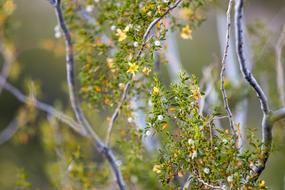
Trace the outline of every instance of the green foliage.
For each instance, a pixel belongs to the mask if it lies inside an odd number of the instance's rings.
[[[24,169],[19,169],[17,175],[16,189],[19,190],[30,190],[32,186],[30,182],[28,181],[28,177]]]
[[[172,84],[168,90],[164,90],[157,81],[157,87],[160,93],[153,93],[152,99],[153,107],[149,121],[151,127],[155,129],[156,133],[163,138],[162,144],[164,145],[160,152],[158,162],[153,169],[158,175],[162,183],[167,187],[171,186],[176,187],[181,186],[181,181],[189,176],[189,180],[191,185],[191,189],[208,188],[208,184],[221,187],[226,186],[236,190],[242,187],[264,189],[258,183],[251,183],[251,166],[259,160],[261,154],[260,150],[260,142],[256,141],[256,137],[248,138],[253,150],[240,153],[235,139],[228,131],[216,128],[213,121],[215,117],[210,115],[204,116],[198,114],[199,106],[198,102],[201,97],[196,77],[188,77],[185,73],[181,73],[181,83],[176,84]]]
[[[199,1],[183,2],[179,11],[175,11],[177,16],[170,14],[169,18],[161,21],[151,31],[147,39],[143,38],[145,32],[152,21],[164,14],[175,1],[173,0],[167,2],[163,1],[124,1],[103,1],[94,5],[93,2],[78,1],[78,5],[75,5],[69,1],[64,2],[65,17],[73,34],[73,39],[76,55],[76,59],[80,66],[81,95],[94,106],[102,106],[107,107],[116,105],[123,88],[127,81],[130,73],[138,75],[133,91],[139,89],[141,94],[148,94],[146,86],[150,86],[152,82],[151,79],[153,65],[154,61],[153,56],[154,51],[164,46],[162,42],[165,38],[166,33],[169,27],[183,31],[183,27],[188,26],[188,30],[184,30],[185,36],[191,38],[192,32],[204,19],[200,16],[199,10],[207,1]],[[93,18],[92,22],[87,20],[80,16],[80,12],[87,6],[91,6],[93,11],[88,14]],[[130,72],[130,64],[134,64],[138,67],[134,73]],[[141,49],[144,52],[140,55]]]

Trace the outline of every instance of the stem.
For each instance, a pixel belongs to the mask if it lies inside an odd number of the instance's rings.
[[[231,10],[233,1],[231,0],[230,0],[228,5],[227,14],[227,23],[226,38],[225,47],[223,56],[222,61],[222,68],[220,73],[221,83],[221,90],[223,98],[224,104],[225,109],[227,113],[229,122],[230,123],[230,127],[233,133],[235,138],[238,139],[237,135],[234,128],[233,116],[230,108],[227,95],[224,84],[224,78],[226,67],[226,61],[230,44],[229,45],[230,38],[231,20]]]

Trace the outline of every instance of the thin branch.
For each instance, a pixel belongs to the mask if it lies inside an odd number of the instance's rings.
[[[206,182],[202,179],[197,177],[197,180],[205,186],[212,189],[220,189],[221,190],[222,188],[223,187],[212,185]]]
[[[112,131],[114,124],[116,120],[119,115],[120,110],[121,110],[124,103],[127,97],[128,92],[131,84],[131,80],[130,82],[129,80],[125,87],[121,98],[119,103],[115,110],[109,123],[106,139],[106,141],[105,141],[107,145],[109,145]]]
[[[226,61],[228,54],[229,45],[230,38],[231,20],[231,10],[233,2],[233,0],[230,0],[228,5],[227,14],[227,23],[226,38],[225,47],[223,56],[222,61],[222,68],[220,73],[221,83],[221,90],[223,98],[224,104],[225,109],[227,113],[229,122],[230,123],[230,127],[236,139],[238,138],[235,131],[234,126],[233,116],[230,108],[227,95],[224,84],[224,76],[226,68]]]
[[[284,45],[285,37],[285,24],[282,29],[280,37],[278,39],[277,43],[275,47],[276,65],[276,75],[277,87],[280,100],[283,106],[285,106],[285,96],[284,79],[284,74],[282,60],[282,50]]]
[[[285,118],[285,107],[281,108],[277,110],[272,113],[271,121],[274,122],[276,122],[284,118]]]
[[[55,109],[51,106],[38,100],[34,98],[31,101],[31,98],[25,95],[15,87],[8,82],[6,82],[3,87],[3,89],[7,91],[21,102],[27,104],[35,106],[36,108],[56,118],[60,121],[64,123],[71,128],[76,132],[84,136],[86,135],[78,123],[68,116],[61,112]],[[0,83],[2,83],[4,79],[1,75],[0,78]]]
[[[4,60],[3,67],[1,72],[1,76],[3,76],[3,79],[1,83],[0,81],[0,94],[1,94],[4,83],[5,84],[8,77],[9,73],[11,69],[11,66],[14,60],[13,50],[11,50],[6,47],[5,48],[5,44],[3,35],[4,37],[3,31],[1,31],[0,38],[0,51],[2,55]]]
[[[155,25],[159,22],[165,17],[174,9],[184,0],[178,0],[172,5],[174,6],[171,6],[159,17],[155,19],[150,23],[143,36],[144,43],[143,43],[141,48],[137,56],[137,57],[141,57],[140,56],[147,43],[149,39],[150,34]]]
[[[90,136],[93,140],[93,143],[100,153],[104,155],[109,163],[115,177],[117,184],[121,190],[125,190],[126,189],[124,181],[118,165],[116,163],[116,159],[111,149],[104,144],[92,128],[81,109],[80,104],[79,98],[76,94],[75,81],[75,72],[74,68],[75,64],[74,61],[73,48],[71,34],[65,22],[61,7],[59,2],[56,2],[56,4],[53,4],[56,12],[58,22],[63,32],[65,38],[66,48],[66,64],[67,78],[67,82],[69,90],[69,94],[71,105],[76,116],[76,117],[80,124]]]
[[[105,143],[108,145],[109,143],[112,131],[113,128],[116,120],[117,119],[122,106],[126,99],[128,94],[133,77],[133,75],[129,75],[129,80],[125,86],[120,101],[113,114],[109,123],[106,139]],[[151,32],[151,31],[156,24],[166,16],[182,2],[182,0],[177,0],[174,4],[174,5],[168,8],[163,15],[151,22],[147,29],[146,30],[143,36],[143,40],[144,40],[143,44],[141,46],[140,50],[139,50],[135,60],[138,61],[146,45],[149,40],[149,36]]]
[[[0,145],[1,145],[10,140],[17,131],[19,129],[18,125],[18,121],[17,118],[14,118],[9,124],[0,134]]]

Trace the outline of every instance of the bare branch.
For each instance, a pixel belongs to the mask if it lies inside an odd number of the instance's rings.
[[[285,96],[284,79],[284,74],[282,60],[282,50],[284,45],[285,37],[285,24],[282,29],[281,34],[279,38],[275,47],[276,65],[276,70],[277,76],[276,74],[277,87],[280,100],[283,106],[285,106]]]
[[[236,49],[241,72],[242,72],[245,79],[249,84],[255,91],[256,92],[259,99],[260,100],[261,108],[264,114],[268,114],[269,113],[269,109],[267,97],[258,83],[250,71],[247,66],[247,62],[244,50],[244,43],[245,45],[243,26],[243,19],[244,9],[243,11],[244,1],[242,0],[237,0],[236,5],[236,15],[235,19],[236,31]]]
[[[75,74],[74,65],[75,67],[73,52],[73,48],[71,34],[65,22],[61,7],[58,1],[55,6],[55,10],[57,17],[58,22],[64,34],[66,46],[66,61],[67,81],[71,105],[78,121],[88,134],[93,140],[93,144],[95,145],[99,152],[105,156],[109,163],[115,177],[117,184],[121,190],[126,189],[124,181],[118,166],[116,163],[116,159],[111,149],[104,144],[92,128],[81,109],[80,104],[79,98],[76,94],[75,81]]]
[[[273,123],[271,117],[271,110],[270,112],[267,98],[262,89],[252,74],[247,67],[245,56],[244,47],[245,42],[244,37],[243,24],[244,4],[244,0],[237,0],[235,10],[236,16],[235,14],[236,40],[236,49],[241,72],[242,72],[245,79],[249,84],[255,91],[259,100],[261,105],[261,109],[263,113],[262,126],[262,154],[261,158],[258,163],[253,169],[254,175],[252,180],[257,180],[265,168],[265,166],[270,154],[272,142],[272,129]]]
[[[238,138],[235,131],[234,126],[233,117],[229,104],[227,95],[224,84],[224,76],[226,68],[226,61],[228,53],[230,36],[231,22],[231,10],[233,1],[231,0],[230,0],[228,5],[227,14],[227,23],[226,38],[225,47],[223,56],[222,61],[222,68],[220,73],[221,83],[221,90],[223,98],[224,104],[228,117],[229,123],[235,138],[237,139]]]
[[[16,118],[14,118],[9,124],[0,134],[0,145],[1,145],[10,140],[17,131],[19,129],[18,126],[18,122]]]

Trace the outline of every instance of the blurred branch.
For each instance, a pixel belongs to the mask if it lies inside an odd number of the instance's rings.
[[[280,100],[283,106],[285,106],[285,100],[284,77],[284,69],[282,63],[282,50],[284,45],[285,39],[285,24],[282,29],[281,33],[278,39],[277,43],[275,47],[276,65],[276,70],[277,76],[276,74],[277,87]]]
[[[17,118],[14,118],[9,124],[0,134],[0,145],[1,145],[10,140],[12,136],[16,133],[19,128],[18,126],[18,122]]]
[[[170,30],[168,32],[167,30],[166,38],[167,48],[165,54],[165,56],[168,62],[167,66],[168,70],[168,72],[172,81],[173,82],[177,82],[179,78],[179,72],[183,71],[182,70],[182,65],[179,56],[175,33]]]
[[[78,123],[68,116],[59,111],[58,111],[51,106],[40,101],[34,98],[32,100],[30,97],[26,96],[20,91],[12,85],[10,83],[6,82],[3,87],[3,88],[15,97],[21,102],[26,104],[35,106],[38,109],[56,118],[70,127],[75,131],[80,134],[84,136],[86,135]],[[0,78],[0,83],[2,83],[4,79],[1,75]]]
[[[210,65],[203,69],[202,72],[202,78],[200,83],[200,87],[201,89],[205,87],[204,94],[201,98],[199,102],[199,115],[203,115],[203,111],[204,113],[207,98],[211,96],[211,94],[215,93],[215,89],[212,80],[211,82],[211,78],[213,78],[212,73],[213,69],[217,66],[213,64],[210,64]]]
[[[3,67],[1,71],[1,75],[3,78],[2,82],[0,82],[0,94],[1,94],[4,83],[5,84],[8,77],[9,73],[11,69],[11,66],[15,58],[14,57],[13,53],[14,53],[12,49],[7,48],[5,43],[4,40],[4,36],[3,31],[0,31],[0,51],[2,55],[4,60],[3,61]]]

